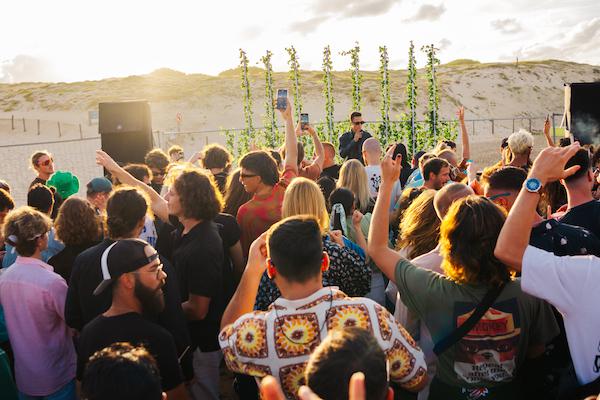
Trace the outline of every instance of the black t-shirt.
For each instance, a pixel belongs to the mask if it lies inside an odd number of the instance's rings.
[[[561,220],[560,222],[553,219],[543,221],[532,229],[529,244],[535,247],[552,253],[558,256],[593,255],[600,258],[600,239],[586,228],[570,225],[565,223]]]
[[[68,245],[62,250],[48,260],[48,264],[54,268],[54,272],[58,274],[64,278],[67,283],[69,282],[72,269],[76,257],[85,250],[96,244],[97,243],[91,243],[75,246]]]
[[[203,320],[189,322],[192,343],[199,346],[201,350],[206,352],[219,350],[219,346],[217,338],[220,326],[220,322],[225,306],[223,288],[223,242],[220,236],[218,225],[212,221],[203,221],[195,226],[186,234],[182,236],[182,228],[177,229],[173,234],[174,242],[172,260],[178,277],[181,300],[185,302],[189,299],[190,294],[211,298],[207,315]]]
[[[109,308],[112,302],[112,287],[108,288],[98,295],[94,295],[93,291],[102,280],[102,275],[100,263],[101,257],[105,249],[115,241],[106,239],[100,243],[86,250],[76,257],[71,274],[65,305],[65,320],[70,327],[80,331],[91,321]],[[156,322],[172,334],[179,354],[183,353],[190,344],[190,339],[185,317],[181,305],[178,283],[174,269],[170,262],[161,255],[160,259],[163,264],[163,271],[168,275],[163,290],[165,302],[165,309],[160,313]]]
[[[165,329],[149,321],[139,314],[134,312],[130,312],[122,315],[107,317],[100,315],[92,321],[83,329],[78,342],[77,379],[81,380],[83,376],[87,362],[94,353],[114,343],[121,342],[128,342],[134,345],[142,345],[153,355],[156,360],[161,377],[162,389],[166,391],[172,390],[183,382],[182,372],[178,360],[178,356],[173,338]]]
[[[228,176],[229,175],[225,172],[220,172],[212,175],[218,187],[219,191],[223,194],[225,194],[226,187]]]
[[[223,301],[225,306],[226,306],[236,290],[237,283],[234,274],[234,266],[230,256],[230,248],[236,244],[240,239],[241,235],[241,231],[235,217],[224,213],[217,215],[214,220],[218,227],[220,236],[222,241],[223,253],[223,283],[224,297]]]
[[[570,225],[579,226],[587,229],[600,238],[600,201],[594,200],[571,208],[559,221]]]
[[[335,164],[331,166],[323,169],[320,175],[320,177],[322,177],[326,176],[336,180],[340,179],[339,178],[339,173],[341,166],[336,164]]]

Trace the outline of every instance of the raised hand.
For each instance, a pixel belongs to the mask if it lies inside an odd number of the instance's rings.
[[[256,271],[262,273],[266,269],[267,263],[267,254],[266,241],[267,231],[258,237],[252,244],[250,247],[247,265],[246,269],[247,268],[251,268]]]
[[[337,244],[341,247],[342,247],[346,246],[344,244],[342,232],[339,230],[333,230],[329,232],[331,238],[333,242]]]
[[[286,97],[286,109],[284,110],[279,109],[279,111],[281,114],[283,119],[287,121],[290,120],[291,122],[292,118],[292,105],[288,97],[287,99]]]
[[[109,171],[112,172],[119,169],[120,168],[118,164],[105,152],[101,150],[96,150],[96,163],[101,166],[105,168]]]
[[[550,129],[551,128],[550,115],[548,115],[545,120],[544,125],[544,129],[543,131],[544,135],[549,135]]]
[[[566,169],[565,166],[568,161],[580,148],[579,142],[576,142],[566,147],[548,147],[542,150],[534,162],[530,172],[529,176],[539,179],[544,186],[547,182],[551,182],[566,178],[574,174],[581,166],[576,165]]]
[[[352,216],[352,222],[355,227],[360,225],[363,218],[363,214],[358,210],[355,210]]]
[[[464,106],[460,106],[462,107],[459,107],[456,114],[458,118],[460,121],[464,121]]]
[[[402,167],[401,164],[402,158],[400,154],[397,155],[396,160],[392,159],[396,145],[389,148],[385,155],[381,164],[381,173],[382,181],[381,185],[393,185],[399,178]]]

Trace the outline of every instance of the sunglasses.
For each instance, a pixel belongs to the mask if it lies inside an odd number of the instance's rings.
[[[38,165],[45,166],[49,166],[52,162],[53,164],[53,160],[54,159],[50,158],[49,159],[43,162],[39,162]]]
[[[509,196],[511,194],[508,192],[504,192],[506,193],[502,193],[491,196],[488,197],[489,200],[493,201],[500,198]]]
[[[365,121],[359,121],[355,122],[352,122],[353,125],[361,125],[365,124]]]
[[[250,178],[258,176],[257,174],[247,174],[241,173],[240,176],[242,178]]]
[[[166,172],[165,170],[158,170],[154,171],[154,169],[152,172],[153,176],[163,176],[167,173]]]

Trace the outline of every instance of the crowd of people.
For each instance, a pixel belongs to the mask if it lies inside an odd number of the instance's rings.
[[[383,147],[377,138],[364,130],[364,117],[356,111],[350,115],[351,130],[339,137],[339,147],[321,141],[311,125],[294,123],[290,101],[280,113],[285,125],[285,141],[280,149],[253,149],[236,161],[224,147],[212,143],[186,161],[183,147],[150,150],[143,164],[121,165],[100,149],[95,160],[108,173],[86,183],[86,197],[78,197],[77,171],[56,171],[52,153],[39,150],[29,160],[36,175],[29,188],[26,205],[16,207],[9,188],[24,183],[0,181],[0,395],[1,399],[94,400],[123,399],[219,399],[226,390],[243,399],[465,399],[580,399],[600,393],[600,319],[593,304],[600,299],[594,280],[600,276],[600,203],[597,199],[600,153],[565,139],[555,146],[544,125],[547,145],[533,161],[533,135],[521,129],[502,141],[497,163],[478,170],[472,160],[463,109],[459,109],[460,145],[448,140],[409,156],[403,143]],[[313,141],[314,155],[310,160],[298,138],[305,134]]]

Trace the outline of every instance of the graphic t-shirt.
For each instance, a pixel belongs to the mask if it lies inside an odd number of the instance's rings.
[[[148,216],[145,216],[144,226],[139,236],[139,238],[145,241],[153,247],[156,248],[156,244],[158,235],[155,225],[154,220]]]
[[[597,286],[600,281],[600,259],[592,256],[570,256],[560,257],[536,248],[529,246],[524,253],[522,264],[522,284],[523,290],[530,294],[546,300],[557,308],[563,316],[567,339],[577,378],[580,384],[586,384],[600,377],[600,315],[597,308],[600,303],[600,291]]]
[[[579,226],[587,229],[600,238],[600,201],[593,200],[572,208],[568,210],[560,220],[560,222],[571,225]]]
[[[523,293],[519,279],[508,283],[498,298],[471,331],[438,358],[436,378],[447,385],[458,387],[493,387],[513,381],[519,368],[522,364],[531,345],[545,344],[558,334],[559,330],[550,306],[545,301]],[[424,322],[431,334],[434,343],[441,341],[467,320],[488,291],[487,287],[468,285],[460,285],[437,273],[419,268],[404,259],[397,264],[395,273],[396,283],[403,303]]]
[[[238,211],[237,216],[237,220],[242,233],[241,238],[241,242],[244,255],[247,256],[249,252],[249,248],[253,241],[270,228],[275,223],[281,220],[281,210],[285,191],[291,180],[297,176],[297,170],[293,167],[286,167],[279,182],[273,187],[270,193],[264,196],[254,195],[251,200],[241,206]]]

